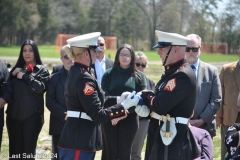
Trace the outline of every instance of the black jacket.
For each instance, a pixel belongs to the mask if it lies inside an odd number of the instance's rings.
[[[84,112],[91,117],[92,121],[84,119],[68,117],[63,129],[59,142],[58,147],[62,148],[71,149],[75,149],[87,151],[94,151],[102,149],[102,138],[101,123],[108,121],[115,118],[125,116],[124,108],[118,104],[112,107],[105,109],[102,108],[104,101],[104,95],[101,89],[100,89],[96,80],[91,74],[88,67],[82,64],[75,62],[71,68],[68,75],[66,82],[65,89],[65,93],[67,108],[68,111],[73,111]]]
[[[181,117],[188,118],[192,115],[196,98],[196,78],[194,73],[190,66],[186,64],[184,60],[180,60],[180,61],[165,67],[165,74],[163,74],[160,80],[156,85],[155,96],[149,95],[146,100],[148,104],[149,109],[155,112],[160,115],[166,115],[168,114],[172,117]],[[168,147],[168,160],[174,160],[176,159],[181,160],[188,160],[196,158],[199,154],[197,146],[193,136],[186,124],[176,123],[177,132],[176,136],[172,142]],[[164,159],[164,149],[165,145],[163,143],[159,133],[163,122],[159,126],[159,120],[152,118],[151,117],[149,125],[146,155],[145,160],[160,160]]]
[[[25,119],[36,113],[40,113],[43,114],[44,110],[44,102],[43,95],[47,88],[49,77],[49,73],[47,69],[42,65],[36,65],[33,72],[28,71],[23,75],[22,79],[19,79],[15,76],[10,75],[10,80],[12,88],[12,102],[8,103],[8,107],[6,112],[12,119],[16,119],[21,120]],[[15,68],[14,67],[10,73],[12,73],[12,72]]]
[[[52,73],[50,74],[52,74],[56,73],[60,71],[64,68],[63,65],[64,64],[61,64],[53,66],[52,71]]]
[[[6,102],[10,102],[11,98],[11,87],[9,83],[8,84],[7,80],[9,76],[9,73],[7,68],[5,64],[5,63],[0,62],[0,97],[4,99]],[[0,127],[3,127],[4,125],[4,107],[0,109]]]
[[[49,134],[52,135],[57,134],[61,134],[63,126],[64,126],[65,122],[65,118],[66,114],[63,112],[67,112],[66,99],[65,101],[64,91],[65,83],[67,76],[68,73],[66,69],[64,68],[63,67],[60,71],[52,75],[49,81],[48,88],[46,94],[46,107],[49,109],[50,113],[50,119]]]

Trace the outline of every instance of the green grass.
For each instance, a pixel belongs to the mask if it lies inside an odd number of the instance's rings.
[[[217,129],[217,135],[213,138],[214,150],[214,160],[221,160],[221,138],[220,133],[220,129],[221,128]]]
[[[237,54],[224,55],[222,54],[201,54],[200,57],[201,60],[208,63],[221,62],[231,62],[238,61],[239,58]]]
[[[53,45],[49,46],[40,46],[38,47],[41,58],[59,58],[59,54],[58,54],[59,52],[54,53],[56,52],[55,51],[56,47]],[[20,52],[20,48],[21,50],[20,46],[0,46],[0,56],[13,56],[18,57],[18,56]]]
[[[207,62],[231,62],[236,61],[238,60],[238,56],[235,54],[224,55],[222,54],[201,54],[200,58],[201,58],[202,61]],[[59,47],[58,49],[54,46],[56,45],[51,45],[47,46],[38,46],[41,58],[59,58]],[[12,56],[17,57],[19,54],[20,50],[20,46],[0,46],[0,56]],[[147,56],[149,61],[160,61],[160,58],[156,51],[144,51],[144,52]],[[115,51],[111,50],[107,50],[106,52],[106,56],[111,57],[109,58],[114,59],[115,55]]]

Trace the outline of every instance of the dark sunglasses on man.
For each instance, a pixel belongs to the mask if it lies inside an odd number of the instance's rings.
[[[142,66],[140,67],[144,68],[147,66],[144,64],[136,63],[136,66],[138,67]]]
[[[99,43],[98,46],[104,46],[106,44],[102,43]]]
[[[188,52],[190,52],[192,50],[194,52],[198,52],[198,51],[200,47],[186,47],[185,51]]]
[[[63,55],[65,56],[61,57],[67,60],[69,59],[68,55]]]

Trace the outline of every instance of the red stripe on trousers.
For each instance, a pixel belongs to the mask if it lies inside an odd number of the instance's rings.
[[[74,160],[79,160],[80,156],[80,150],[76,150],[76,151],[75,155]]]

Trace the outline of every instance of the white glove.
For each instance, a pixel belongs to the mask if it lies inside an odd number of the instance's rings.
[[[135,112],[141,117],[147,117],[149,115],[150,111],[150,109],[145,105],[137,105],[135,109]]]
[[[136,95],[142,96],[140,95],[142,95],[142,91],[138,92]]]
[[[126,99],[129,94],[132,94],[129,92],[124,92],[120,95],[122,96],[117,96],[117,98],[116,101],[117,99],[117,104],[121,103]]]
[[[136,91],[133,91],[132,93],[127,96],[127,97],[121,104],[124,108],[126,110],[133,106],[136,106],[138,104],[139,98],[139,97],[135,95]]]

